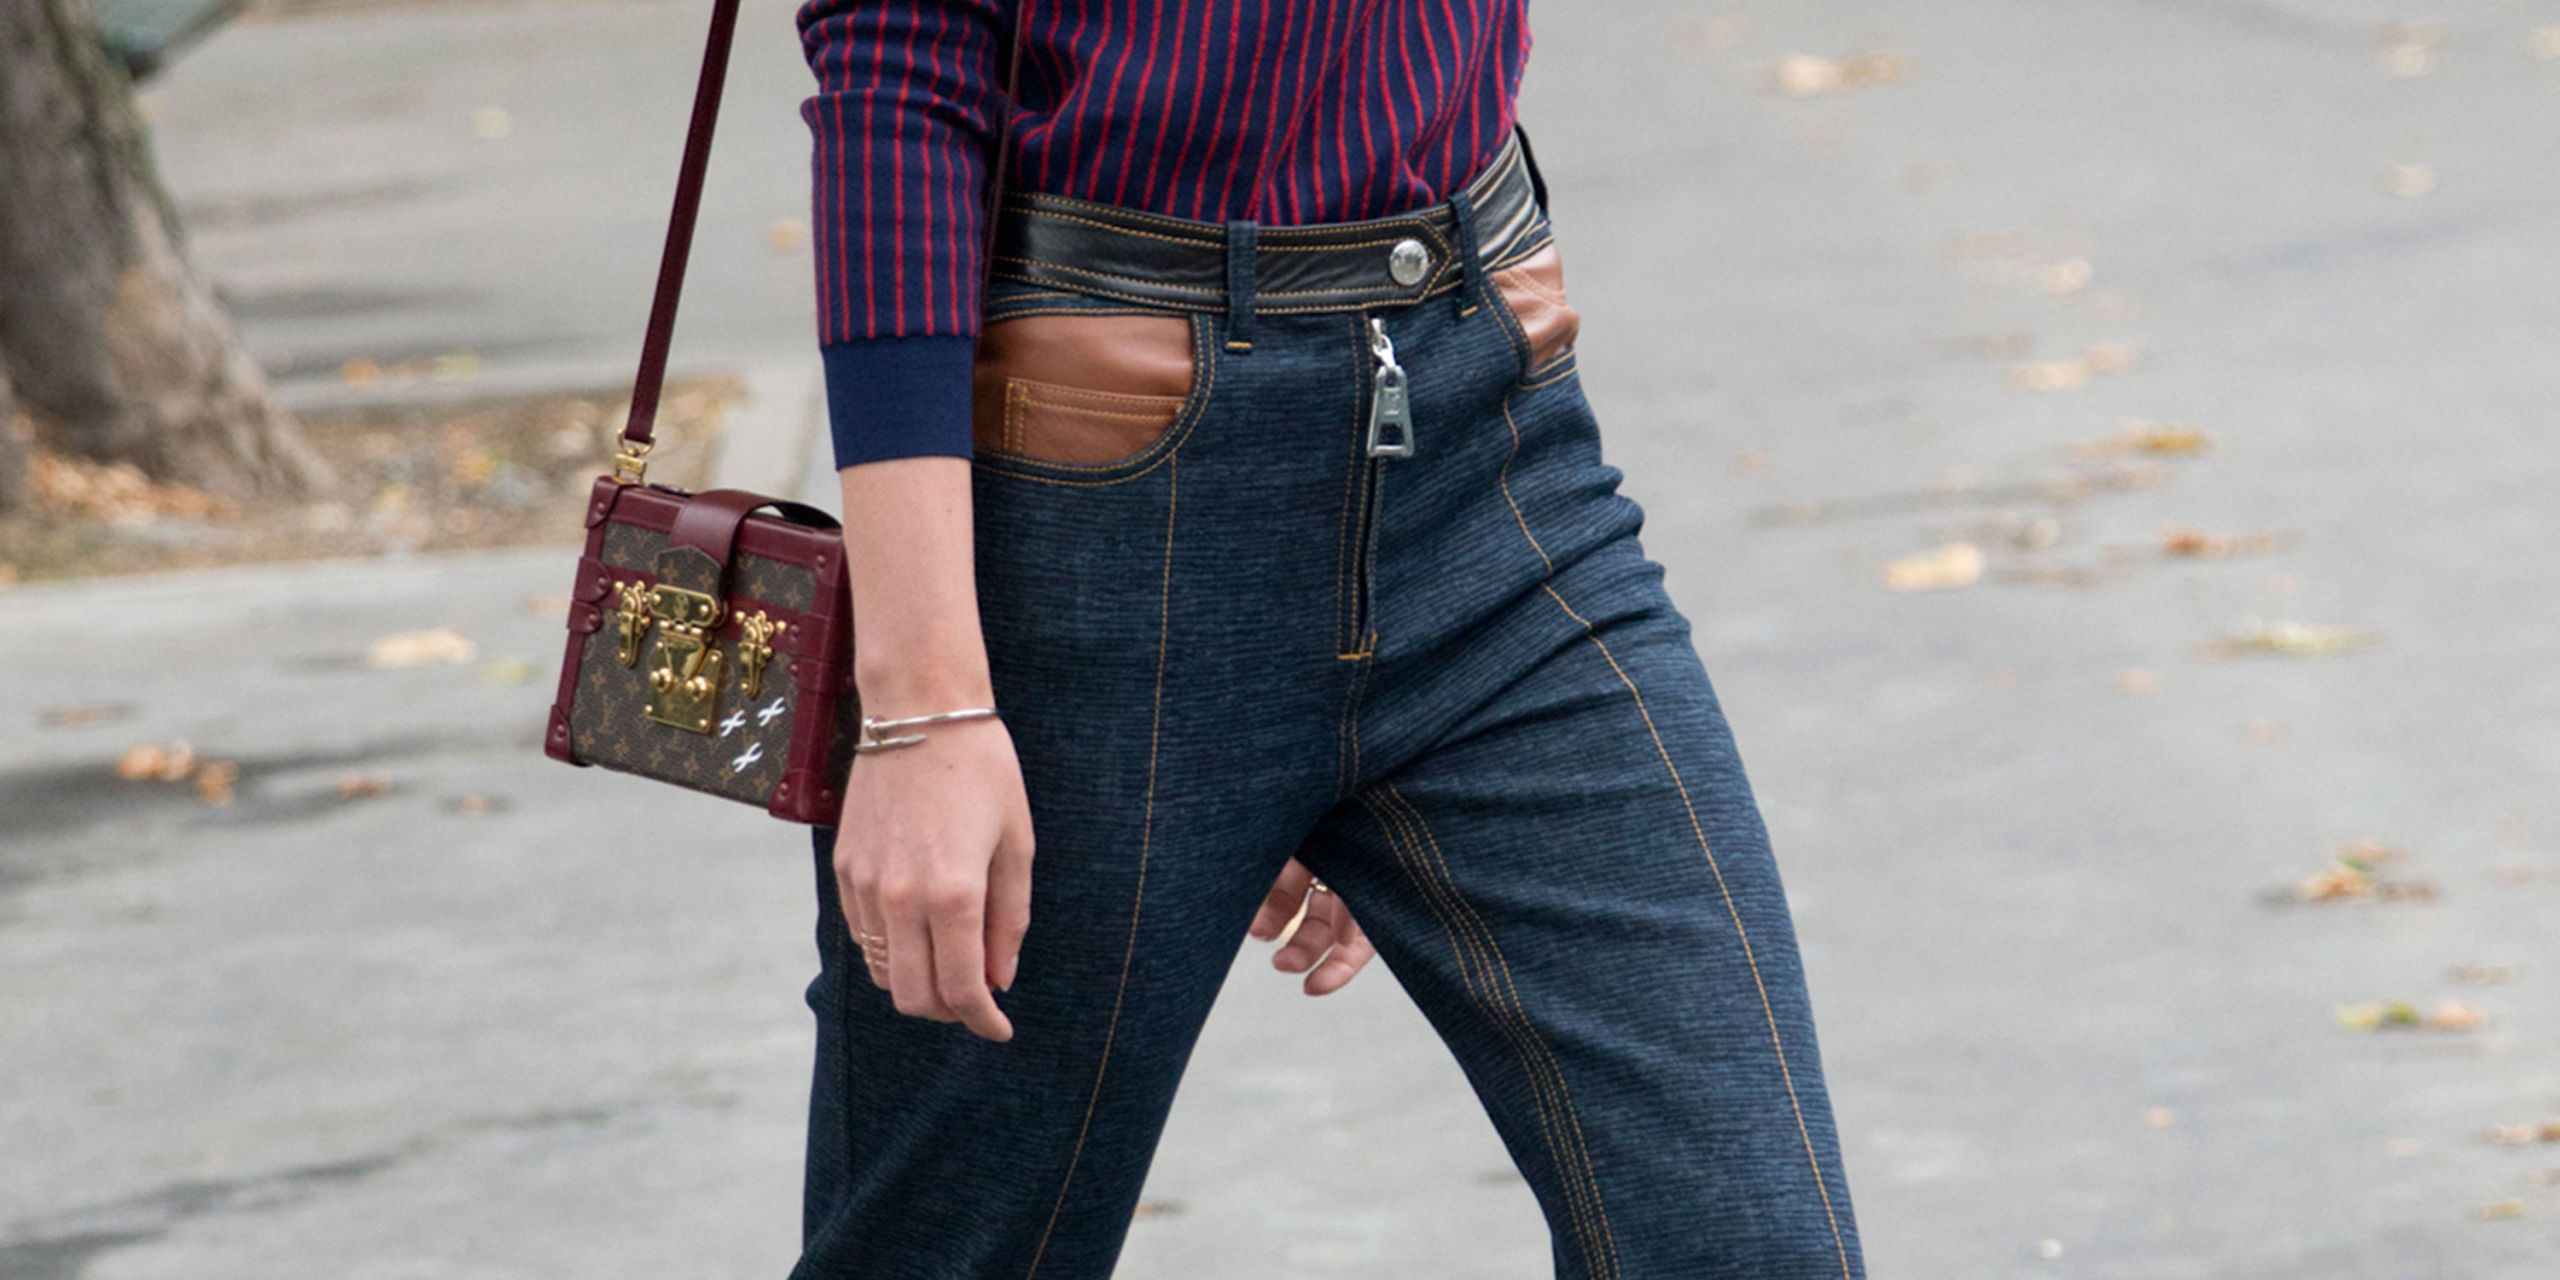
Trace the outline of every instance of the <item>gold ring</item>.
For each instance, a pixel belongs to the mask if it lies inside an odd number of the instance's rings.
[[[1320,879],[1312,879],[1310,885],[1310,892],[1318,894],[1333,894],[1333,890]]]

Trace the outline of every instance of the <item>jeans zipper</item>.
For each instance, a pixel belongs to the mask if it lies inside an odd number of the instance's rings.
[[[1397,359],[1394,345],[1380,317],[1368,318],[1367,336],[1371,357],[1369,410],[1362,464],[1366,472],[1354,552],[1356,578],[1345,654],[1367,654],[1373,647],[1374,581],[1379,506],[1383,491],[1384,461],[1414,456],[1415,442],[1407,372]]]

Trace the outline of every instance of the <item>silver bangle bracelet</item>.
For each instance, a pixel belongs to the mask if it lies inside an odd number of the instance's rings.
[[[919,744],[925,741],[927,735],[919,733],[883,737],[884,732],[944,723],[997,717],[997,711],[992,706],[952,710],[897,718],[885,719],[866,715],[861,721],[860,736],[853,749],[859,754]]]

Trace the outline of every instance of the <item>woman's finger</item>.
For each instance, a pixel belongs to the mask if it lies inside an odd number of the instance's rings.
[[[1337,900],[1332,907],[1339,916],[1333,926],[1335,944],[1321,962],[1306,978],[1303,989],[1309,996],[1324,996],[1341,989],[1376,957],[1375,947],[1347,910]]]
[[[932,933],[926,920],[921,887],[883,884],[876,895],[885,918],[890,989],[896,1009],[903,1014],[941,1021],[955,1020],[937,993]]]
[[[846,853],[840,844],[836,862],[839,900],[848,931],[872,983],[883,991],[889,990],[889,977],[885,965],[886,947],[881,916],[862,863],[855,857]]]
[[[933,966],[935,993],[948,1013],[983,1038],[1000,1042],[1011,1039],[1011,1025],[995,1002],[989,983],[985,955],[985,923],[988,886],[984,881],[955,879],[928,892],[927,915],[933,938]]]
[[[1016,826],[1019,833],[1000,838],[989,873],[985,930],[985,979],[996,990],[1010,990],[1017,976],[1021,947],[1029,926],[1032,886],[1033,847],[1027,811]]]
[[[1311,969],[1334,943],[1334,919],[1324,900],[1327,895],[1316,895],[1288,943],[1276,952],[1273,959],[1274,966],[1284,972],[1303,973]]]
[[[1306,900],[1308,889],[1313,881],[1313,873],[1294,857],[1287,861],[1260,907],[1249,929],[1250,936],[1264,941],[1278,938]]]

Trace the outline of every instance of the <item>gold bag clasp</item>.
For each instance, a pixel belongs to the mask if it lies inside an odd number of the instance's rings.
[[[720,601],[705,593],[659,584],[650,590],[650,611],[660,623],[657,660],[648,677],[652,693],[643,713],[654,723],[708,735],[717,719],[722,657],[709,635],[720,622],[723,610]]]

